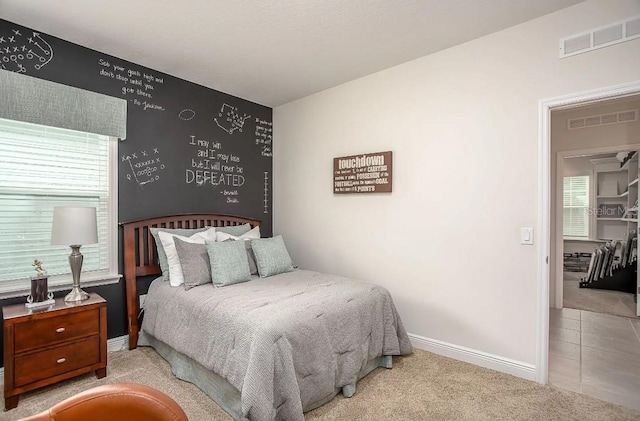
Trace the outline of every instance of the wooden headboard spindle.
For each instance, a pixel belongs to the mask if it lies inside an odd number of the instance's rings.
[[[123,223],[124,268],[126,291],[129,343],[129,350],[137,347],[139,329],[138,322],[138,301],[136,280],[138,276],[156,275],[161,273],[154,240],[150,228],[180,228],[191,229],[209,226],[217,227],[249,224],[253,227],[260,225],[260,220],[230,215],[218,214],[185,214],[153,218]]]

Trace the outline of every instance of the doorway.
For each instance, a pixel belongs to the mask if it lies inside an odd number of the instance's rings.
[[[614,101],[631,101],[633,96],[640,98],[640,82],[633,83],[540,101],[539,114],[540,118],[539,159],[539,237],[541,241],[538,247],[538,316],[536,374],[537,380],[542,383],[549,383],[549,307],[557,306],[559,299],[557,279],[563,279],[557,276],[558,265],[562,263],[562,258],[557,259],[558,249],[556,245],[556,222],[551,205],[556,203],[558,191],[551,182],[556,182],[558,151],[552,152],[552,113],[566,110],[588,110],[588,106]],[[612,148],[583,145],[582,150],[579,146],[573,150],[585,153],[613,153]],[[617,145],[624,149],[632,149],[637,147],[638,138],[627,144]],[[584,335],[579,330],[576,334],[580,341]],[[635,327],[631,324],[632,332],[636,332]],[[586,390],[580,393],[589,394]],[[577,318],[579,324],[580,314]]]

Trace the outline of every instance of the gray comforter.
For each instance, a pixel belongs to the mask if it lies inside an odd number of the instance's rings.
[[[328,399],[344,386],[356,384],[359,372],[369,360],[382,355],[405,355],[413,352],[409,339],[387,290],[372,284],[309,271],[296,270],[289,273],[215,289],[209,284],[185,291],[159,279],[152,283],[145,304],[144,331],[223,377],[241,392],[242,409],[245,417],[254,420],[271,420],[276,419],[303,420],[303,410],[311,408],[314,403]]]

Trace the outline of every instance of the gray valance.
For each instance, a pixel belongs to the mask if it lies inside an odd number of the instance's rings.
[[[76,88],[0,69],[0,118],[9,119],[115,137],[122,139],[126,138],[126,124],[127,104],[126,100]]]

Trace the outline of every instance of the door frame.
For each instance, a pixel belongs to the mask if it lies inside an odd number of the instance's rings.
[[[540,239],[537,249],[537,311],[538,315],[536,326],[536,381],[543,384],[548,383],[549,315],[549,266],[550,244],[552,240],[550,236],[550,190],[551,174],[550,170],[551,156],[551,111],[557,109],[570,108],[606,100],[640,94],[640,80],[629,83],[607,87],[540,100],[538,104],[538,220],[537,227]]]

